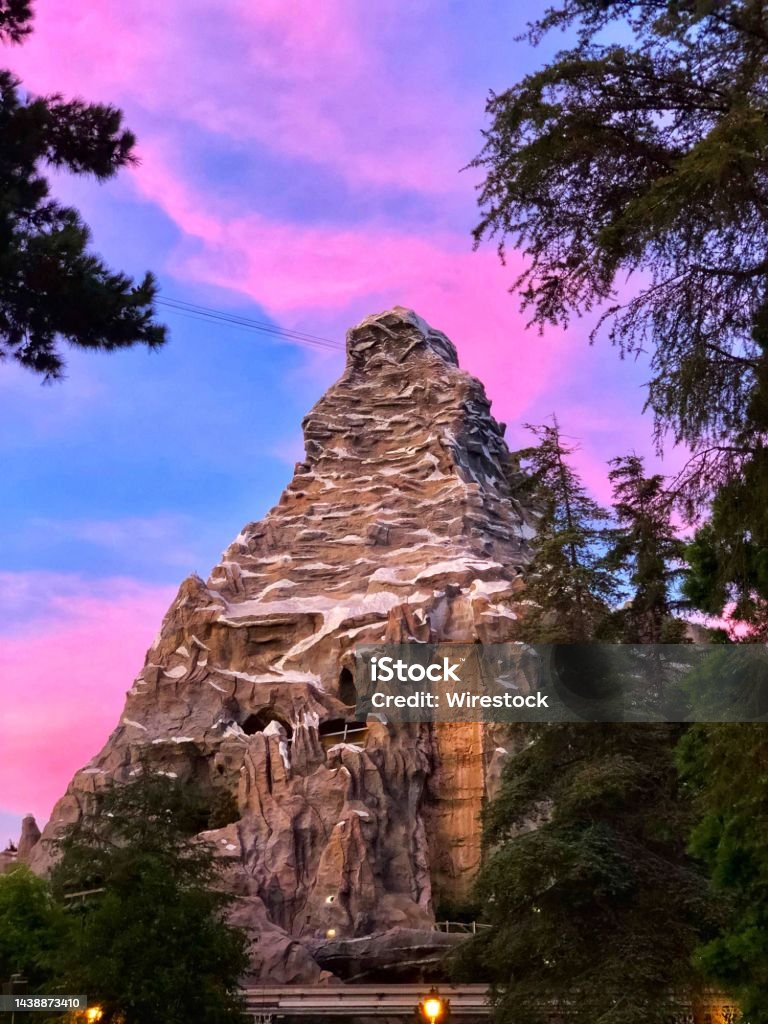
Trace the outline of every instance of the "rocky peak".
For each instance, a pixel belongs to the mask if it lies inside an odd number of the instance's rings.
[[[229,597],[227,582],[233,564],[262,576],[276,598],[288,582],[305,593],[319,583],[327,588],[332,573],[348,580],[347,589],[359,594],[363,578],[378,591],[391,565],[401,587],[408,584],[408,564],[420,571],[461,551],[496,563],[519,564],[526,558],[525,539],[531,535],[530,523],[513,494],[518,471],[503,439],[504,428],[490,415],[490,404],[479,381],[459,369],[453,343],[411,311],[399,308],[364,320],[348,334],[348,363],[342,376],[315,405],[303,422],[306,455],[278,504],[262,522],[246,527],[212,576],[212,586]],[[277,567],[263,558],[278,547],[286,554]]]
[[[277,504],[263,519],[245,526],[206,581],[194,576],[184,581],[126,701],[125,712],[103,750],[78,772],[32,853],[32,862],[44,869],[58,828],[82,814],[96,788],[135,777],[148,755],[161,771],[202,784],[218,807],[222,795],[236,805],[236,818],[205,833],[227,865],[241,923],[261,933],[252,971],[255,978],[312,981],[323,977],[318,941],[376,935],[392,928],[430,928],[440,894],[456,901],[466,892],[480,857],[479,811],[505,754],[499,739],[479,723],[394,725],[376,720],[354,723],[353,653],[355,644],[414,640],[503,642],[514,637],[521,580],[534,520],[515,494],[517,470],[480,382],[459,368],[453,344],[414,313],[399,307],[364,320],[349,332],[347,368],[304,419],[305,457]]]
[[[347,364],[350,369],[374,372],[386,363],[400,365],[403,371],[415,368],[415,359],[436,357],[453,366],[459,366],[455,346],[443,333],[432,328],[412,310],[397,306],[388,311],[368,317],[347,332]]]
[[[41,833],[34,816],[31,814],[26,814],[22,821],[21,835],[18,845],[18,856],[20,861],[24,862],[28,861],[34,848],[41,837]]]

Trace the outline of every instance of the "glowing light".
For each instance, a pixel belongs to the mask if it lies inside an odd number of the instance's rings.
[[[335,928],[329,928],[326,932],[326,938],[332,939],[335,938],[337,933]]]
[[[95,1007],[88,1008],[86,1012],[86,1021],[97,1021],[101,1020],[103,1016],[103,1012],[102,1008],[98,1006],[93,1006]]]
[[[424,1007],[424,1012],[430,1021],[435,1021],[442,1015],[443,1009],[443,1003],[438,997],[431,997],[426,999],[423,1005]]]

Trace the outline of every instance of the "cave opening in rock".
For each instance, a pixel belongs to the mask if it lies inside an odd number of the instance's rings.
[[[289,723],[278,713],[272,707],[264,707],[259,712],[249,715],[241,724],[242,731],[249,735],[254,735],[265,730],[270,723],[277,722],[285,729],[288,739],[292,739],[292,729]]]
[[[339,698],[342,703],[350,707],[355,707],[357,700],[357,693],[352,672],[347,667],[341,669],[339,677]]]

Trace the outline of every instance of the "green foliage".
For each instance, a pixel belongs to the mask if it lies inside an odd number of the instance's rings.
[[[519,451],[517,455],[528,474],[524,486],[538,505],[541,513],[533,545],[534,555],[526,573],[526,599],[531,603],[522,626],[521,639],[542,643],[560,643],[577,642],[589,639],[608,612],[608,603],[617,595],[618,587],[602,560],[610,536],[607,528],[608,514],[589,496],[569,460],[575,449],[564,441],[556,420],[551,425],[527,426],[538,440],[538,445]]]
[[[680,745],[679,756],[682,773],[694,793],[699,820],[692,834],[691,849],[708,867],[714,887],[728,899],[728,911],[725,923],[716,936],[699,948],[697,959],[707,977],[737,998],[746,1024],[768,1024],[768,760],[768,730],[764,724],[726,724],[693,726]]]
[[[50,975],[52,961],[67,932],[67,924],[60,907],[53,901],[47,883],[33,874],[27,867],[19,866],[7,874],[0,875],[0,980],[7,982],[13,973],[21,973],[29,983],[31,990],[40,989]]]
[[[671,617],[672,602],[671,591],[675,581],[681,574],[685,545],[678,537],[672,521],[673,498],[665,489],[663,476],[656,474],[645,476],[643,458],[634,454],[611,460],[612,471],[608,474],[614,490],[614,511],[618,526],[605,560],[606,567],[627,576],[632,592],[631,601],[619,612],[621,640],[628,643],[654,644],[682,642],[685,626]]]
[[[765,645],[752,643],[731,644],[715,643],[705,656],[697,658],[693,669],[685,680],[685,687],[689,696],[692,717],[701,722],[741,721],[768,717],[768,649]]]
[[[83,900],[79,938],[59,954],[58,979],[71,991],[84,991],[104,1005],[110,1020],[124,1019],[126,1024],[180,1024],[192,1020],[206,1024],[240,1024],[244,1019],[237,990],[238,980],[247,966],[246,941],[242,933],[226,924],[225,913],[230,898],[220,890],[216,863],[210,846],[193,838],[205,809],[204,801],[187,785],[146,771],[133,783],[100,791],[91,812],[70,828],[60,844],[62,857],[52,876],[56,895],[96,888],[105,890]]]
[[[691,997],[704,983],[691,962],[694,949],[714,929],[718,911],[704,876],[685,849],[692,818],[690,804],[678,780],[673,751],[683,726],[665,724],[591,724],[527,725],[528,746],[508,762],[500,789],[485,815],[486,858],[474,894],[490,926],[457,953],[456,975],[466,980],[488,979],[494,986],[495,1020],[502,1024],[546,1024],[559,1013],[565,1023],[668,1024],[670,993]],[[672,525],[672,502],[659,475],[646,476],[642,460],[634,455],[612,461],[617,528],[608,528],[607,514],[589,499],[567,460],[573,451],[564,445],[556,424],[535,429],[540,444],[519,454],[542,511],[525,593],[536,609],[525,619],[523,640],[563,644],[553,654],[561,682],[572,695],[602,692],[607,699],[619,673],[624,674],[623,713],[647,713],[647,701],[678,715],[687,698],[666,684],[680,672],[680,648],[669,655],[658,644],[681,641],[683,625],[672,618],[672,591],[684,549]],[[621,645],[608,659],[596,639],[648,645],[639,649]],[[633,597],[619,613],[609,607],[624,587],[629,585]]]
[[[460,949],[455,973],[467,980],[487,979],[495,985],[495,1020],[501,1024],[547,1024],[558,1012],[567,1023],[599,1021],[603,1024],[667,1024],[670,992],[687,993],[699,986],[699,978],[690,965],[691,953],[714,914],[705,880],[685,853],[690,811],[678,785],[672,752],[680,726],[570,724],[530,727],[530,745],[508,763],[499,793],[488,809],[484,828],[489,852],[477,882],[477,896],[492,927]]]
[[[740,435],[743,448],[739,471],[721,483],[713,501],[708,522],[697,531],[687,553],[690,569],[685,582],[685,592],[695,606],[711,614],[727,614],[731,620],[740,620],[748,625],[753,639],[768,638],[768,517],[764,514],[768,504],[768,354],[768,307],[763,307],[753,333],[761,354],[749,403],[744,411],[744,425]]]
[[[155,280],[149,273],[138,284],[122,273],[113,272],[89,249],[90,233],[75,209],[61,205],[50,197],[48,182],[41,172],[47,166],[105,180],[134,160],[135,137],[122,126],[122,113],[111,106],[64,100],[60,95],[32,98],[21,93],[19,80],[7,71],[0,71],[0,319],[0,358],[11,358],[48,379],[60,377],[64,366],[58,343],[63,340],[76,347],[111,351],[141,343],[154,350],[165,342],[165,328],[154,321]],[[0,0],[0,40],[18,42],[30,31],[31,7],[25,0]]]
[[[516,283],[534,322],[566,324],[572,316],[600,307],[600,325],[623,352],[651,351],[652,371],[648,397],[660,433],[668,429],[697,452],[683,482],[686,495],[695,504],[725,480],[733,479],[763,434],[758,424],[745,422],[744,412],[767,361],[760,343],[768,322],[768,32],[764,0],[691,3],[674,0],[560,0],[529,29],[534,44],[553,29],[576,29],[576,44],[505,92],[490,97],[484,150],[473,163],[485,173],[476,241],[491,236],[525,250],[528,260]],[[632,274],[633,291],[623,284]]]
[[[754,640],[765,635],[768,622],[768,516],[764,513],[768,505],[768,448],[761,447],[743,464],[740,476],[723,485],[714,499],[709,521],[698,529],[686,552],[690,568],[683,586],[684,592],[693,605],[710,614],[721,615],[727,611],[731,619],[740,620],[750,626]]]

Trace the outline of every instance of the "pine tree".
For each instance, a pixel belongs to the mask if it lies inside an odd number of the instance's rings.
[[[536,536],[533,542],[534,556],[526,572],[526,598],[528,609],[519,638],[540,643],[567,643],[587,640],[607,616],[609,603],[616,595],[618,587],[602,561],[608,539],[608,513],[592,499],[569,461],[576,448],[565,442],[556,419],[549,425],[527,426],[539,443],[516,453],[528,475],[525,487],[538,505],[541,513]]]
[[[611,459],[609,478],[613,486],[614,498],[613,508],[618,525],[613,542],[606,556],[606,566],[613,571],[627,575],[632,595],[630,601],[617,615],[621,625],[621,635],[624,642],[639,644],[675,643],[683,641],[685,625],[672,617],[672,587],[683,571],[684,543],[677,535],[673,522],[673,498],[665,489],[663,475],[645,476],[643,459],[635,454]]]
[[[739,474],[757,439],[743,436],[744,412],[765,358],[754,330],[768,319],[768,34],[765,0],[685,2],[678,0],[555,0],[528,26],[530,44],[569,29],[572,45],[507,89],[489,97],[485,147],[474,163],[485,176],[479,195],[481,218],[475,232],[476,241],[491,237],[525,251],[527,258],[515,285],[534,324],[567,324],[574,316],[600,308],[603,312],[593,336],[605,331],[622,352],[650,351],[652,370],[648,396],[661,438],[667,430],[695,452],[685,480],[687,494],[698,501]]]
[[[155,280],[149,273],[137,284],[124,274],[112,271],[89,249],[90,233],[77,211],[53,200],[42,170],[47,167],[106,180],[134,160],[135,137],[123,127],[121,112],[112,106],[64,100],[61,96],[30,97],[23,93],[20,82],[10,71],[0,71],[0,332],[0,359],[9,358],[49,379],[60,377],[65,363],[59,347],[62,340],[78,348],[111,351],[141,343],[154,350],[165,342],[165,328],[154,321]],[[29,0],[0,0],[0,42],[19,43],[30,32],[32,12]]]
[[[671,1000],[691,998],[704,984],[691,962],[693,951],[715,922],[717,911],[704,875],[685,850],[693,812],[677,776],[673,751],[684,725],[594,723],[527,724],[525,748],[508,762],[500,788],[485,813],[485,857],[473,895],[490,927],[458,952],[456,977],[493,983],[494,1019],[501,1024],[547,1024],[556,1017],[566,1024],[668,1024]],[[670,610],[669,592],[681,548],[671,525],[671,508],[660,477],[645,477],[641,460],[631,457],[613,462],[619,530],[607,530],[607,514],[590,500],[567,462],[570,454],[555,424],[535,430],[540,444],[520,454],[531,471],[530,485],[544,510],[536,540],[526,596],[535,602],[535,613],[526,618],[523,639],[531,643],[561,642],[572,666],[593,681],[600,674],[598,637],[615,638],[615,619],[609,608],[620,589],[618,574],[628,575],[635,591],[622,629],[654,640],[663,635]],[[572,595],[582,592],[581,610]],[[572,643],[579,657],[568,655]]]
[[[134,782],[100,791],[92,808],[67,831],[60,844],[61,858],[53,873],[54,896],[61,898],[68,893],[97,889],[82,908],[82,921],[70,944],[59,952],[57,979],[60,991],[85,992],[105,1008],[105,1020],[130,1024],[188,1024],[242,1024],[244,1020],[237,982],[247,966],[245,935],[227,923],[224,915],[231,899],[222,891],[217,863],[209,846],[195,838],[207,819],[208,809],[193,787],[145,769]]]
[[[529,745],[509,761],[499,794],[489,806],[485,821],[486,858],[477,880],[476,897],[491,928],[459,950],[456,977],[494,983],[494,1020],[501,1024],[547,1024],[555,1018],[569,1024],[669,1024],[671,997],[688,997],[702,984],[690,961],[693,950],[714,917],[706,881],[685,852],[691,809],[678,783],[672,752],[680,726],[647,724],[627,726],[595,723],[529,727]]]

